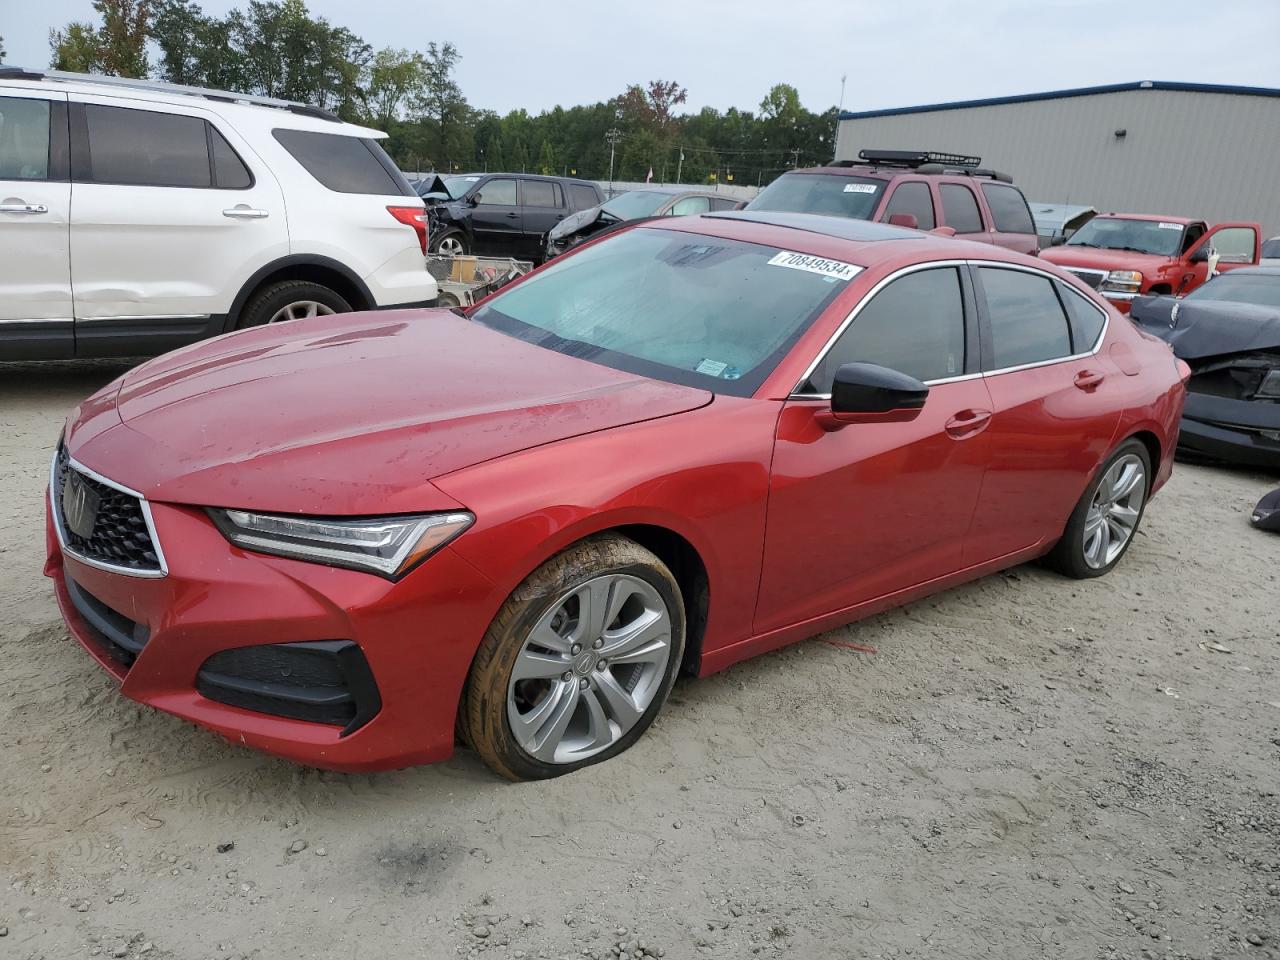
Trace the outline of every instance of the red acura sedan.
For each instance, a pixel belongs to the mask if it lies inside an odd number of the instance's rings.
[[[620,754],[647,730],[681,669],[697,675],[1041,555],[1067,576],[1106,574],[1130,547],[1148,499],[1169,477],[1187,375],[1164,343],[1141,333],[1074,278],[1020,254],[879,224],[784,213],[737,212],[648,223],[587,244],[469,310],[334,315],[242,331],[149,361],[75,409],[51,464],[46,567],[71,633],[121,684],[122,693],[254,747],[320,767],[366,771],[445,759],[459,737],[511,779],[550,777]]]

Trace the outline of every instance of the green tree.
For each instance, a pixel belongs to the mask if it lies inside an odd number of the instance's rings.
[[[544,175],[554,175],[558,172],[557,167],[555,153],[549,140],[543,139],[538,158],[538,172]]]
[[[461,58],[453,44],[449,42],[438,44],[434,41],[429,43],[423,59],[424,71],[422,90],[417,106],[423,117],[433,128],[431,142],[438,163],[443,160],[446,164],[461,158],[463,154],[463,139],[458,128],[468,119],[470,110],[454,75],[455,68]]]
[[[102,20],[100,26],[82,22],[71,22],[62,30],[50,31],[51,64],[54,68],[82,72],[98,72],[113,76],[136,78],[146,77],[149,72],[147,46],[155,4],[154,0],[94,0],[92,6]]]
[[[375,54],[369,68],[369,73],[364,93],[370,121],[381,128],[389,128],[394,120],[401,119],[421,96],[425,86],[426,65],[420,53],[386,48]]]
[[[0,36],[0,62],[3,62],[5,55],[5,50],[3,40],[3,36]]]
[[[81,22],[71,22],[61,30],[51,30],[49,38],[52,53],[50,66],[55,69],[83,73],[103,73],[101,41],[98,31],[92,24]]]

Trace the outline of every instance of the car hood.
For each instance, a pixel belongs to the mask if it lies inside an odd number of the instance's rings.
[[[1280,351],[1280,308],[1253,304],[1208,300],[1184,300],[1164,296],[1137,298],[1132,303],[1130,319],[1142,329],[1159,337],[1171,345],[1176,356],[1186,361],[1222,355],[1258,351]]]
[[[442,310],[349,314],[263,327],[215,339],[162,357],[136,369],[80,408],[68,433],[69,453],[83,464],[157,501],[327,515],[392,514],[453,507],[428,481],[470,465],[562,439],[692,410],[712,401],[707,391],[652,380],[533,346]]]
[[[1102,270],[1128,270],[1153,271],[1169,262],[1171,258],[1159,255],[1131,251],[1113,250],[1077,245],[1061,245],[1042,250],[1039,255],[1040,259],[1069,269],[1073,267]]]
[[[548,240],[555,240],[569,235],[599,219],[601,214],[601,206],[595,206],[567,216],[553,227],[548,233]]]

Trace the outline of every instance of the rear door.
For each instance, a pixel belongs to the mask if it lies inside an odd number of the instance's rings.
[[[288,253],[289,237],[283,198],[275,180],[232,129],[198,108],[75,94],[70,103],[74,201],[71,220],[71,256],[78,356],[119,355],[123,339],[155,338],[139,348],[165,349],[217,329],[242,284],[259,266]]]
[[[942,208],[942,224],[956,230],[956,237],[986,242],[991,242],[991,236],[984,223],[976,195],[970,185],[944,182],[937,185]]]
[[[472,225],[475,238],[476,253],[481,255],[518,256],[524,243],[517,179],[513,178],[497,177],[486,181],[472,195],[476,202],[472,212]]]
[[[1033,217],[1023,194],[1014,186],[998,182],[981,184],[981,189],[991,216],[992,224],[992,240],[997,245],[1029,255],[1036,255],[1038,244]]]
[[[1041,271],[995,264],[971,269],[983,316],[985,381],[991,397],[990,458],[966,543],[965,566],[988,561],[1042,545],[1060,535],[1070,514],[1109,445],[1119,420],[1125,376],[1097,351],[1108,316],[1092,302]]]
[[[603,198],[599,193],[598,189],[591,184],[570,182],[567,186],[571,207],[574,212],[591,208],[603,202]]]
[[[563,189],[560,183],[552,180],[526,179],[520,182],[520,194],[523,238],[522,255],[528,258],[537,259],[542,255],[546,233],[564,218],[568,211]]]
[[[71,357],[74,348],[69,249],[70,188],[68,177],[67,96],[60,94],[6,88],[0,95],[0,359]]]

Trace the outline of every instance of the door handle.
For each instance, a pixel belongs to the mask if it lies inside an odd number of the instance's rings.
[[[945,423],[945,431],[954,439],[963,439],[975,435],[983,430],[989,425],[992,415],[992,411],[969,409],[958,412]]]
[[[515,219],[519,217],[519,214],[515,212],[510,212],[505,216],[509,219]]]
[[[1074,385],[1078,388],[1085,391],[1091,391],[1104,381],[1105,375],[1099,372],[1090,370],[1083,370],[1077,373],[1073,381]]]
[[[240,204],[222,211],[223,216],[235,219],[264,219],[270,216],[269,211],[250,207],[244,204]]]
[[[30,204],[22,202],[9,202],[0,204],[0,212],[32,215],[37,214],[48,214],[48,207],[44,204]]]

